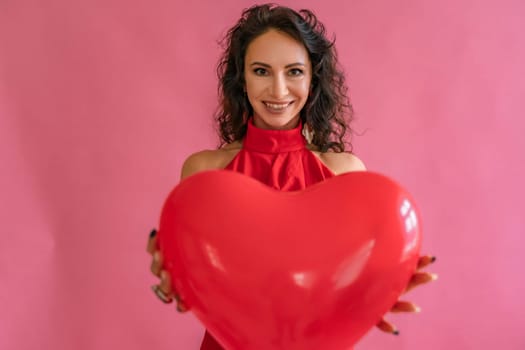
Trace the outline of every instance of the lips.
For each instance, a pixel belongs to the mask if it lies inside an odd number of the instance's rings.
[[[283,103],[281,103],[263,102],[266,107],[271,110],[276,111],[281,111],[285,109],[293,103],[293,101],[289,102]]]

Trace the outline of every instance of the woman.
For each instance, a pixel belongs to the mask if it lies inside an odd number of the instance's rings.
[[[260,5],[245,10],[236,25],[230,29],[225,38],[225,50],[218,67],[220,102],[217,118],[222,145],[219,149],[201,151],[190,156],[184,163],[182,169],[182,179],[201,171],[216,169],[228,169],[248,175],[278,190],[287,191],[299,190],[330,177],[348,172],[365,170],[363,163],[353,154],[345,151],[344,137],[349,130],[348,125],[352,118],[352,110],[347,95],[344,75],[338,65],[335,47],[325,36],[325,29],[312,12],[305,10],[297,12],[285,7],[270,5]],[[153,254],[152,272],[160,278],[160,284],[152,288],[165,303],[176,299],[178,311],[185,311],[184,304],[171,289],[170,275],[162,268],[162,260],[153,231],[148,244],[148,251]],[[435,275],[418,272],[414,276],[406,290],[435,279]],[[391,311],[415,312],[420,311],[413,303],[399,301]],[[223,349],[210,335],[206,333],[201,349]],[[388,333],[399,334],[394,326],[383,319],[377,326]],[[429,256],[421,258],[419,268],[423,267],[436,260]]]

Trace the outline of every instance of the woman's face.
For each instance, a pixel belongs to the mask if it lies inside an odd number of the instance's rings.
[[[299,114],[308,99],[311,81],[311,65],[306,48],[302,44],[285,34],[273,29],[257,37],[248,45],[245,58],[245,87],[247,96],[254,111],[253,117],[255,126],[265,129],[290,129],[296,127],[299,121]]]

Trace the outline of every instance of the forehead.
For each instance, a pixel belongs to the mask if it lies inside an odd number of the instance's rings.
[[[255,61],[266,63],[272,65],[288,64],[294,62],[301,62],[305,64],[309,63],[308,53],[304,45],[285,33],[280,32],[271,28],[270,30],[261,35],[256,38],[248,45],[245,58],[247,65]]]

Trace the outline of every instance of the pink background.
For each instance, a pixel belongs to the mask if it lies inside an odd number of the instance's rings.
[[[0,3],[0,206],[2,229],[0,245],[0,349],[197,349],[203,329],[191,314],[181,315],[157,301],[148,287],[156,281],[148,272],[150,257],[144,252],[148,230],[157,225],[161,201],[177,182],[182,161],[189,153],[217,145],[211,119],[216,101],[215,65],[219,52],[216,42],[251,1],[208,2],[208,7],[197,1],[127,1],[5,0]],[[347,72],[361,136],[355,138],[355,151],[370,168],[395,178],[413,193],[424,216],[424,250],[439,256],[432,270],[440,274],[439,282],[409,294],[424,310],[420,315],[391,315],[402,332],[398,338],[372,330],[356,349],[525,349],[523,330],[525,278],[522,270],[525,222],[523,217],[525,128],[523,105],[525,98],[525,4],[522,0],[476,1],[392,1],[384,0],[328,1],[285,1],[286,6],[312,8],[336,37],[341,60]]]

